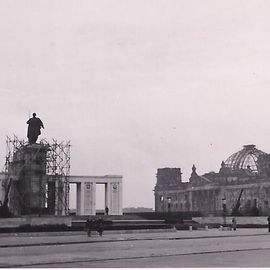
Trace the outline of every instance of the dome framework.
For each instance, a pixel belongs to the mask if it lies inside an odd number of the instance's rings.
[[[257,149],[255,145],[250,144],[252,145],[244,145],[242,150],[239,151],[231,155],[225,162],[225,166],[234,170],[245,169],[249,169],[253,171],[254,172],[258,172],[257,160],[260,155],[265,155],[266,153],[262,151]]]

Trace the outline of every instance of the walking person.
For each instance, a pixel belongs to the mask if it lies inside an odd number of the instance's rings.
[[[269,215],[267,219],[268,223],[268,232],[270,232],[270,217]]]
[[[109,211],[109,209],[107,205],[105,208],[105,214],[108,215]]]
[[[86,220],[86,225],[85,225],[87,232],[87,236],[90,237],[91,237],[91,232],[93,228],[93,220],[88,217],[87,222]]]
[[[104,228],[104,221],[100,216],[96,222],[97,230],[97,231],[99,234],[99,236],[102,236]]]

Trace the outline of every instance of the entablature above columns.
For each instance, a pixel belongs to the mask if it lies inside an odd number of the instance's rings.
[[[99,184],[116,183],[114,182],[121,183],[122,183],[122,178],[124,178],[120,175],[106,175],[104,176],[69,176],[69,183],[81,183],[90,182]]]

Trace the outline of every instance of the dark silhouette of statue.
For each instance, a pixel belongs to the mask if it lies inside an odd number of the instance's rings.
[[[44,130],[44,126],[42,122],[39,118],[36,117],[36,113],[33,113],[33,117],[31,118],[27,121],[28,127],[27,135],[29,143],[31,144],[36,143],[38,137],[41,133],[40,129],[43,128]]]

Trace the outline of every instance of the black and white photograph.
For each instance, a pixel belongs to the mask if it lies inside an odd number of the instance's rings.
[[[266,268],[270,268],[270,120],[270,1],[265,0],[41,0],[0,0],[0,268],[117,268]]]

